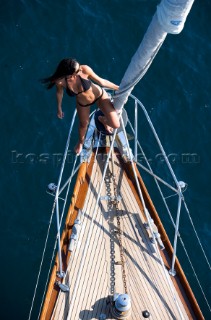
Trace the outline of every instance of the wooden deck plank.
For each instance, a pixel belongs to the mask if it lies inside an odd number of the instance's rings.
[[[123,197],[124,200],[125,198],[127,202],[127,206],[124,206],[121,202],[120,206],[120,210],[121,208],[123,212],[132,212],[132,214],[134,214],[133,212],[141,214],[140,213],[140,209],[137,204],[133,195],[131,195],[131,190],[130,190],[128,185],[124,183],[122,184],[124,185],[120,186],[121,190],[122,191],[120,191]],[[129,235],[135,235],[136,233],[136,239],[132,239],[135,243],[135,246],[131,240],[125,241],[126,242],[125,247],[129,247],[130,248],[130,252],[137,252],[137,255],[137,256],[141,256],[142,251],[141,248],[137,251],[137,249],[141,246],[142,238],[139,236],[137,231],[131,223],[130,222],[129,226],[127,222],[127,230],[124,226],[124,235],[125,237],[129,237]],[[130,220],[130,213],[128,213],[128,217],[123,216],[123,222],[125,226],[125,221]],[[146,291],[146,286],[145,282],[143,282],[142,286],[142,290],[144,287]],[[133,279],[133,276],[128,278],[128,280]],[[154,304],[154,310],[156,310],[156,306]],[[130,289],[131,288],[133,286],[129,285]],[[131,270],[130,270],[129,274],[133,271]],[[146,268],[145,267],[145,272],[147,272]],[[133,244],[132,245],[131,246],[130,241]],[[136,295],[138,296],[137,293],[136,291]],[[151,300],[154,301],[154,299]],[[132,270],[131,266],[130,267]]]
[[[157,280],[158,280],[157,278],[156,280],[156,276],[160,274],[159,273],[155,273],[155,275],[154,275],[156,283],[162,283],[159,281],[160,282],[156,281]],[[164,291],[165,291],[165,287],[167,286],[163,286],[159,288],[158,287],[159,291],[164,289]],[[136,202],[134,201],[135,199],[132,201],[131,200],[131,196],[130,199],[128,199],[127,204],[128,202],[129,201],[133,203],[130,205],[134,205],[132,204]],[[134,249],[136,248],[131,248],[130,252],[134,252]],[[165,275],[162,280],[164,281],[166,280]],[[132,268],[134,265],[134,263],[132,263]],[[126,195],[129,193],[127,193],[124,198],[128,196]],[[165,297],[165,292],[164,293],[163,291],[163,293]],[[143,226],[142,224],[142,228],[143,230]],[[133,234],[135,232],[131,233]],[[149,247],[148,251],[150,249]],[[147,243],[146,241],[145,244]],[[133,231],[135,230],[131,230]],[[125,184],[124,185],[125,187]],[[124,220],[125,222],[125,219]],[[152,300],[153,302],[153,299]]]
[[[170,293],[168,288],[168,284],[166,278],[162,269],[161,265],[156,262],[153,256],[153,252],[151,250],[151,244],[147,247],[149,243],[149,239],[147,238],[146,233],[142,224],[141,225],[139,223],[139,228],[142,229],[142,235],[141,237],[144,241],[146,248],[145,252],[144,250],[142,258],[147,259],[146,264],[146,268],[148,264],[148,267],[143,270],[148,278],[148,280],[153,282],[156,289],[161,295],[163,297],[167,297],[168,299]],[[157,306],[161,311],[166,304],[166,307],[170,310],[176,310],[173,312],[177,312],[176,308],[174,303],[171,303],[172,299],[165,301],[161,302],[161,299],[157,298],[157,294],[155,294],[155,290],[151,291],[154,293],[151,297],[151,301],[156,301],[156,308]],[[130,247],[130,253],[132,252],[133,253],[135,249],[134,247],[134,243],[130,246],[129,240],[126,247]],[[134,202],[131,198],[126,200],[128,205],[130,202],[130,209]],[[137,265],[141,265],[141,263],[140,259],[137,259]],[[131,230],[127,233],[130,234],[136,234],[133,232],[134,233],[131,232],[135,230]],[[134,260],[130,266],[133,268],[134,264]],[[164,315],[162,310],[162,319],[163,318],[164,320]],[[149,253],[147,256],[145,253],[147,250]],[[139,221],[134,221],[137,226],[138,222]],[[125,196],[126,196],[126,198],[128,193],[126,191]],[[138,257],[141,255],[139,254],[136,256]],[[157,272],[153,272],[154,269]],[[134,255],[134,259],[135,261],[135,257]],[[150,292],[149,290],[146,292]]]
[[[108,236],[108,226],[105,226],[103,215],[101,215],[101,243],[99,247],[99,253],[97,256],[97,261],[96,265],[94,262],[95,267],[92,274],[93,276],[95,275],[98,269],[98,275],[95,283],[92,282],[91,291],[90,289],[89,297],[87,300],[86,309],[90,309],[87,315],[87,319],[89,319],[93,315],[101,309],[104,309],[105,304],[102,300],[98,300],[99,295],[100,297],[102,296],[106,297],[107,293],[109,289],[109,276],[110,272],[108,264],[109,264],[109,259],[106,258],[106,253],[107,251],[105,247],[106,246],[106,242],[105,241]],[[94,306],[92,311],[92,305]],[[96,307],[96,303],[97,301],[97,305]],[[102,292],[99,294],[97,293]]]
[[[142,242],[144,237],[137,233],[137,238],[132,241],[125,239],[125,246],[127,249],[127,253],[129,257],[127,260],[127,264],[130,265],[129,280],[136,276],[136,281],[145,293],[146,297],[146,309],[151,311],[152,314],[158,314],[158,316],[162,318],[162,315],[158,313],[162,308],[159,301],[157,301],[156,296],[153,289],[151,295],[147,294],[150,290],[149,286],[150,274],[146,259],[145,258],[145,252],[149,252],[151,244],[147,247],[146,242]],[[125,223],[124,231],[126,236],[135,234],[134,229],[131,224]],[[138,208],[133,208],[135,202],[134,202],[132,197],[127,201],[131,201],[130,206],[130,210],[133,210],[138,213]],[[139,292],[136,292],[137,297]]]
[[[86,243],[86,241],[88,233],[87,233],[90,227],[90,221],[89,217],[92,217],[92,212],[94,211],[95,203],[93,200],[95,199],[96,187],[98,186],[99,182],[98,176],[98,172],[97,170],[93,180],[95,182],[91,187],[92,191],[89,197],[89,201],[87,207],[83,209],[84,213],[84,218],[85,224],[83,221],[83,235],[80,239],[81,246],[77,248],[78,254],[75,252],[76,254],[74,258],[74,256],[72,257],[75,262],[74,267],[75,268],[71,270],[78,270],[79,266],[79,262],[81,262]],[[72,295],[74,289],[74,285],[76,281],[77,277],[77,272],[74,272],[74,277],[72,280],[71,289],[70,300]],[[79,284],[78,294],[80,295],[80,288],[83,283],[83,278],[82,278]],[[66,310],[66,313],[68,313],[68,310]],[[83,268],[82,268],[82,274],[83,272]],[[86,263],[84,266],[86,267]],[[86,276],[86,271],[85,274]]]
[[[93,295],[94,294],[90,293],[95,291],[100,292],[101,289],[105,291],[105,281],[102,281],[102,276],[105,275],[105,268],[104,270],[104,274],[102,269],[100,268],[104,265],[105,257],[102,257],[102,261],[99,261],[101,257],[101,255],[104,255],[104,251],[102,249],[103,245],[103,230],[102,221],[104,220],[103,217],[101,210],[98,210],[98,212],[99,222],[97,219],[95,222],[96,224],[91,238],[90,241],[90,248],[91,246],[93,251],[89,254],[87,254],[86,265],[88,264],[89,266],[86,271],[86,282],[82,285],[85,286],[90,291],[92,291],[87,294],[88,299],[86,299],[85,303],[85,309],[83,310],[89,310],[88,312],[91,312],[93,317],[94,315],[94,310],[96,311],[96,306],[92,312],[89,307],[93,304],[95,305],[95,300],[93,300]],[[97,277],[98,283],[99,281],[99,286],[97,290],[96,289],[97,282],[93,283],[92,278],[93,275],[94,277],[94,273],[95,269],[91,267],[93,266],[91,265],[98,266],[99,266],[98,271],[100,270],[102,273],[101,275]],[[77,304],[77,311],[76,309],[74,314],[73,312],[72,318],[76,318],[78,317],[77,313],[80,308],[80,304]],[[96,239],[96,235],[97,233],[101,234],[101,243],[100,241],[99,243],[100,239]],[[103,308],[103,303],[99,301],[97,304],[99,310],[99,306],[102,305]],[[93,250],[98,243],[98,247],[97,252]],[[83,298],[79,291],[79,294],[83,301]],[[93,253],[94,251],[95,257],[93,257]],[[95,259],[93,258],[97,258],[97,262]],[[95,275],[98,274],[96,271]],[[84,320],[85,318],[86,320],[86,314],[85,316]],[[94,230],[95,228],[96,230],[95,232]],[[91,273],[90,269],[92,269]],[[107,232],[108,234],[108,229]]]
[[[86,272],[87,275],[86,278],[84,285],[87,287],[86,282],[87,284],[88,282],[91,289],[91,284],[89,280],[93,278],[91,277],[94,276],[94,272],[93,264],[95,268],[98,263],[98,261],[103,253],[102,247],[103,243],[102,220],[103,219],[102,212],[102,205],[101,207],[101,211],[99,208],[97,214],[96,219],[94,222],[95,225],[92,234],[89,247],[91,251],[87,255],[86,264],[88,263],[89,265]],[[91,298],[91,294],[88,295],[88,297]],[[93,203],[95,203],[95,199],[93,199]],[[86,303],[88,303],[88,300],[86,300]],[[95,250],[96,247],[96,252]]]
[[[87,319],[99,317],[100,313],[106,312],[105,308],[106,306],[105,302],[105,298],[109,289],[109,274],[110,272],[108,264],[109,262],[109,256],[105,254],[107,252],[106,248],[110,240],[109,227],[102,213],[103,212],[99,212],[100,216],[100,221],[99,225],[101,233],[101,242],[99,246],[99,252],[97,252],[97,263],[93,262],[99,270],[97,280],[94,284],[91,280],[92,290],[89,294],[89,298],[87,300],[86,309],[90,310],[89,311],[84,319]],[[95,275],[98,273],[94,271],[90,276]],[[107,206],[105,202],[104,208],[107,212]],[[105,194],[105,189],[104,187],[101,194]],[[100,208],[103,208],[102,204]],[[103,297],[100,300],[99,297]],[[92,240],[95,241],[95,239]],[[92,308],[93,305],[93,311]]]
[[[77,244],[77,246],[78,250],[75,250],[71,256],[69,265],[73,270],[76,268],[76,264],[79,258],[81,245],[83,242],[86,235],[85,236],[84,231],[86,228],[86,224],[88,223],[88,219],[84,219],[84,216],[82,216],[82,227],[79,240]],[[66,297],[64,296],[70,296],[67,294],[65,294],[60,291],[55,308],[54,315],[53,313],[52,319],[64,319],[59,317],[64,313],[60,310],[64,309],[64,305]],[[90,185],[88,190],[86,199],[83,210],[85,212],[90,209],[90,205],[92,204],[92,197],[89,195],[92,195],[92,185]],[[65,284],[69,285],[71,291],[71,284],[74,283],[76,277],[76,273],[71,273],[71,276],[69,276],[69,279],[66,279]],[[97,171],[93,170],[92,178],[94,180],[96,180]],[[70,270],[69,271],[70,267],[68,267],[67,272],[65,273],[69,274]],[[94,164],[94,170],[97,164]],[[75,259],[71,259],[74,257],[75,255]]]
[[[96,266],[99,266],[98,262],[101,261],[101,256],[103,253],[101,249],[103,241],[102,240],[102,236],[100,228],[97,224],[93,230],[92,236],[90,240],[90,244],[89,248],[87,252],[87,257],[86,262],[83,269],[85,269],[86,270],[82,270],[83,278],[81,277],[80,281],[80,285],[78,289],[78,295],[80,295],[80,299],[78,303],[77,304],[77,308],[72,312],[73,316],[73,318],[77,319],[77,315],[79,309],[80,310],[82,305],[84,305],[84,309],[85,309],[91,305],[93,298],[92,300],[91,292],[93,292],[92,288],[93,286],[92,279],[96,277],[98,275],[99,267],[97,270]],[[85,286],[86,290],[83,290]],[[104,263],[104,261],[101,262]],[[99,212],[98,215],[99,217]],[[97,219],[96,222],[98,221]]]
[[[69,294],[60,293],[58,297],[52,317],[52,319],[66,319],[70,308],[70,304],[72,304],[71,319],[99,319],[100,313],[107,313],[107,319],[113,319],[109,311],[109,307],[106,301],[112,290],[110,278],[111,268],[111,227],[116,228],[116,222],[115,211],[104,199],[99,207],[92,228],[91,226],[91,220],[96,201],[97,191],[102,178],[102,168],[104,164],[101,162],[99,166],[96,163],[93,168],[94,173],[91,179],[88,195],[88,199],[85,204],[83,209],[84,213],[78,244],[70,259],[67,271],[67,277],[66,282],[70,288]],[[121,177],[118,181],[117,188],[117,194],[121,194],[123,199],[119,204],[119,211],[121,215],[121,227],[123,230],[122,240],[125,251],[126,261],[125,265],[129,292],[132,302],[132,313],[130,319],[133,320],[142,318],[142,311],[147,309],[151,314],[150,319],[180,319],[179,314],[174,302],[163,270],[157,256],[143,226],[144,221],[144,217],[138,204],[136,203],[135,198],[120,167],[118,159],[114,155],[114,172],[116,176]],[[116,282],[115,291],[123,290],[121,266],[115,266],[115,274]],[[109,192],[112,196],[114,193],[114,187],[109,173],[105,183],[101,194],[105,195]],[[83,264],[76,294],[73,300],[73,296],[80,266],[85,248],[86,248],[86,257]],[[115,261],[119,260],[120,256],[118,238],[113,236],[115,256]],[[181,309],[184,314],[184,319],[188,319],[184,312],[184,308],[178,297],[178,293],[175,293]],[[88,246],[86,244],[90,227],[92,229],[90,237],[90,242]],[[113,170],[111,161],[109,164],[109,170]]]

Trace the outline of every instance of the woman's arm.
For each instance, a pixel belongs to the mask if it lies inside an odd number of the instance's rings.
[[[63,91],[63,87],[60,85],[56,85],[56,88],[57,92],[56,90],[57,104],[57,114],[58,118],[62,119],[64,117],[64,113],[62,111],[62,107]]]
[[[98,76],[89,66],[85,65],[84,64],[81,68],[82,72],[88,75],[88,79],[89,78],[93,80],[101,86],[104,87],[116,90],[120,89],[119,88],[119,86],[109,81]]]

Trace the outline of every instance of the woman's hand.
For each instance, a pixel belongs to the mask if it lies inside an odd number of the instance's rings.
[[[81,153],[83,147],[83,143],[82,143],[79,141],[74,148],[75,153],[78,155]]]
[[[64,112],[62,110],[58,110],[57,114],[58,118],[63,119],[64,117]]]

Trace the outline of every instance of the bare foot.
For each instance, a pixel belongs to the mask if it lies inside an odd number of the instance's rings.
[[[104,126],[106,130],[110,133],[114,132],[113,131],[113,128],[109,126],[108,127],[107,121],[105,117],[106,116],[99,116],[98,119]]]
[[[76,154],[80,155],[79,154],[81,153],[83,146],[83,144],[79,142],[78,142],[75,147],[74,149]]]

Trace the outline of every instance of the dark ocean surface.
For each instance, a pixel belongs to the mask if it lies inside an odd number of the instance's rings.
[[[0,33],[1,37],[0,56],[1,126],[1,228],[0,237],[1,281],[0,300],[2,320],[27,319],[29,313],[46,234],[50,217],[53,199],[45,193],[46,185],[50,182],[57,181],[60,168],[55,155],[63,152],[75,104],[75,100],[64,96],[63,107],[66,116],[62,121],[57,119],[55,91],[46,91],[38,80],[51,74],[60,60],[65,57],[76,57],[81,63],[90,65],[97,74],[118,84],[122,77],[149,24],[159,2],[154,0],[65,0],[59,1],[25,0],[0,0]],[[188,186],[185,196],[191,215],[202,243],[209,259],[211,258],[211,195],[209,183],[211,176],[211,119],[211,0],[196,0],[181,35],[169,35],[149,70],[133,92],[145,105],[169,157],[178,179],[186,182]],[[211,302],[211,280],[210,271],[197,242],[186,214],[183,209],[180,231],[208,300]],[[181,262],[206,319],[211,319],[211,315],[207,307],[188,262],[179,246]],[[160,174],[165,177],[164,166],[157,156],[158,152],[150,135],[145,134],[146,124],[140,116],[139,127],[142,141],[147,150],[155,150],[151,163],[160,170]],[[55,235],[53,228],[44,266],[44,271],[35,302],[32,318],[36,320]],[[165,212],[162,217],[166,228],[172,239],[172,228]],[[159,202],[153,188],[151,195],[157,207]],[[70,144],[72,149],[77,139],[77,129]],[[184,160],[186,154],[190,154],[190,161]],[[48,160],[43,161],[43,154],[47,154]]]

